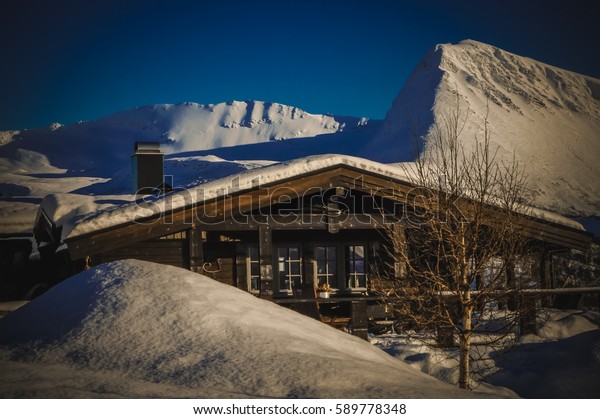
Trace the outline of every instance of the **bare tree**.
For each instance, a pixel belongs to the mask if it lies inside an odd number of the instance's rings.
[[[526,178],[515,158],[507,163],[498,159],[498,150],[491,146],[487,115],[483,121],[483,136],[472,141],[473,147],[468,150],[462,140],[469,113],[467,109],[462,109],[458,93],[455,107],[436,122],[428,134],[424,151],[414,164],[408,166],[407,175],[416,188],[409,197],[403,219],[386,227],[386,235],[389,240],[390,272],[394,272],[393,288],[385,291],[393,296],[398,316],[422,331],[436,331],[438,336],[459,337],[459,388],[470,388],[471,360],[482,356],[477,345],[506,345],[518,315],[514,310],[508,310],[508,305],[517,297],[516,289],[527,285],[529,271],[523,267],[527,264],[526,240],[522,233],[528,215],[523,200],[526,195]],[[473,341],[475,331],[487,332],[477,335],[477,342]],[[503,321],[492,321],[501,313]]]

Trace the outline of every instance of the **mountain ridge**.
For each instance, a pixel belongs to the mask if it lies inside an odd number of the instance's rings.
[[[561,69],[475,41],[467,40],[457,44],[438,44],[429,51],[411,74],[390,108],[379,132],[366,145],[366,157],[385,162],[412,161],[422,151],[429,131],[435,122],[442,120],[449,110],[456,109],[457,96],[467,121],[462,138],[467,148],[472,148],[476,140],[482,138],[486,120],[491,133],[491,141],[501,159],[508,161],[515,155],[528,176],[536,205],[564,214],[577,215],[600,215],[600,183],[594,180],[600,177],[600,100],[597,94],[600,89],[600,80]]]
[[[118,112],[96,120],[66,125],[55,123],[39,129],[5,132],[0,136],[6,143],[0,147],[0,157],[17,158],[16,151],[21,148],[46,155],[51,164],[61,168],[87,172],[94,175],[111,176],[113,172],[127,164],[135,141],[158,141],[166,154],[193,151],[199,151],[295,138],[303,138],[335,133],[368,124],[368,118],[342,117],[327,115],[311,114],[296,107],[276,103],[251,100],[247,101],[235,101],[205,105],[189,102],[170,104],[147,105]]]

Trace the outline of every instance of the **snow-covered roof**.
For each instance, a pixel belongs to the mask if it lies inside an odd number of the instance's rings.
[[[131,202],[119,205],[106,205],[107,200],[96,197],[84,197],[80,202],[76,197],[66,194],[62,196],[56,195],[43,201],[42,208],[55,224],[63,226],[62,239],[65,240],[96,231],[131,222],[165,212],[182,208],[190,204],[189,196],[197,203],[221,197],[228,194],[271,184],[329,168],[343,165],[393,178],[403,182],[409,182],[402,168],[375,162],[361,158],[342,155],[328,154],[307,157],[246,171],[209,182],[187,189],[186,194],[172,193],[157,197],[147,197],[143,200],[137,200],[130,195]],[[59,214],[61,217],[53,217],[49,214]],[[55,207],[67,205],[68,209]]]
[[[343,166],[387,177],[402,183],[412,183],[404,166],[384,164],[361,158],[334,154],[328,154],[307,157],[246,171],[209,182],[187,189],[185,194],[175,192],[158,197],[146,197],[137,201],[134,196],[95,197],[65,194],[46,197],[40,206],[55,224],[62,227],[62,240],[70,239],[93,232],[129,223],[169,211],[180,209],[192,203],[201,203],[233,193],[269,185],[338,166]],[[584,230],[580,223],[550,212],[531,208],[531,214],[538,218],[580,230]]]

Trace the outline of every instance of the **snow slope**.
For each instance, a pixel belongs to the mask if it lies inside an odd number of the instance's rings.
[[[505,159],[511,159],[514,151],[518,160],[523,163],[535,196],[536,204],[550,210],[573,215],[600,215],[600,93],[600,80],[578,74],[510,53],[493,46],[469,40],[454,45],[446,44],[435,46],[415,68],[392,105],[379,132],[366,146],[363,153],[365,157],[385,162],[411,161],[415,156],[415,138],[425,137],[433,123],[441,120],[448,110],[456,108],[456,92],[467,117],[467,123],[462,137],[467,145],[472,144],[476,137],[482,138],[484,120],[487,114],[493,145],[499,147],[499,155]]]
[[[77,275],[54,287],[40,297],[0,320],[0,396],[5,397],[170,397],[223,398],[262,397],[343,398],[461,398],[478,396],[441,382],[404,364],[366,342],[287,309],[206,277],[177,268],[145,262],[129,260],[101,265]]]

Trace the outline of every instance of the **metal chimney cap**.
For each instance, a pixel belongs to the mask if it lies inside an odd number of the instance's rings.
[[[160,143],[158,142],[144,142],[139,141],[135,142],[134,150],[137,154],[139,152],[148,153],[160,153]]]

